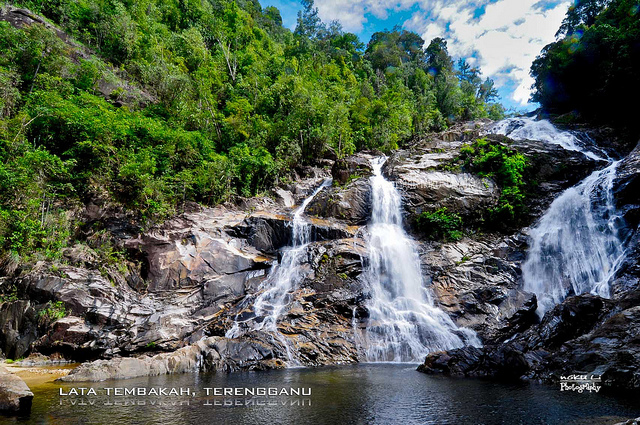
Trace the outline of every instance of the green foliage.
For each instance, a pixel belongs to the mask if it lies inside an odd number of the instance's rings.
[[[17,288],[15,285],[11,285],[10,287],[6,288],[2,288],[2,293],[0,293],[0,304],[2,303],[9,302],[18,301]]]
[[[535,79],[533,100],[541,103],[543,107],[552,112],[562,113],[575,111],[593,122],[608,124],[627,130],[634,144],[640,132],[640,123],[636,118],[637,112],[620,101],[622,93],[625,99],[637,99],[640,95],[640,85],[634,83],[640,79],[640,68],[637,61],[640,56],[640,0],[580,0],[570,7],[558,33],[559,40],[546,46],[539,57],[532,63],[531,74]]]
[[[62,318],[66,316],[68,313],[63,302],[61,301],[57,301],[53,302],[49,301],[45,306],[45,307],[38,312],[38,316],[40,323],[50,323]]]
[[[490,225],[497,228],[509,226],[518,222],[522,215],[526,210],[525,204],[527,183],[524,176],[528,165],[527,159],[523,155],[507,146],[483,138],[476,140],[473,144],[463,145],[460,150],[460,157],[465,167],[482,177],[492,178],[501,188],[501,193],[497,206],[489,210]]]
[[[455,71],[444,40],[436,38],[425,51],[419,35],[398,29],[376,33],[366,47],[354,34],[344,32],[338,23],[322,23],[312,0],[305,0],[294,33],[283,27],[279,11],[273,7],[262,9],[256,0],[206,0],[202,1],[26,0],[17,2],[59,26],[84,47],[65,41],[54,31],[38,24],[18,29],[0,21],[0,159],[0,248],[25,258],[60,258],[60,251],[75,238],[73,212],[99,194],[105,202],[136,212],[141,223],[149,224],[178,212],[189,200],[213,206],[237,195],[249,196],[261,193],[280,180],[292,179],[294,168],[314,163],[330,150],[340,158],[363,149],[393,150],[409,142],[415,134],[443,129],[457,120],[501,115],[491,80],[479,81],[479,69]]]
[[[416,220],[418,228],[428,237],[432,239],[452,241],[457,241],[461,239],[463,235],[462,231],[463,221],[460,215],[453,213],[448,213],[446,207],[444,207],[432,212],[424,212],[419,215]]]

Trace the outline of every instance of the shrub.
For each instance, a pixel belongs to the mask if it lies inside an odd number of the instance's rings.
[[[43,309],[38,312],[38,317],[41,324],[53,322],[66,316],[67,312],[64,303],[61,301],[57,301],[53,302],[49,301]]]
[[[422,212],[417,218],[417,224],[419,229],[432,239],[436,239],[454,241],[460,240],[463,234],[462,231],[463,222],[461,216],[455,213],[448,213],[446,207],[444,207],[432,212]]]
[[[515,150],[496,142],[490,141],[485,138],[477,139],[473,144],[461,146],[460,156],[466,168],[482,177],[492,178],[501,187],[501,194],[496,206],[488,210],[490,222],[494,227],[508,227],[517,223],[526,210],[525,202],[527,184],[524,177],[528,164],[527,158]]]

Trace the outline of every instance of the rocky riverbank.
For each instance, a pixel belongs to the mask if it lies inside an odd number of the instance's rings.
[[[569,297],[546,314],[539,323],[535,323],[520,332],[504,334],[497,338],[487,340],[483,349],[468,347],[447,352],[431,353],[418,370],[428,373],[442,373],[459,376],[473,376],[539,380],[556,383],[561,375],[580,374],[602,376],[602,386],[621,389],[640,389],[640,376],[638,369],[640,358],[640,348],[638,336],[640,312],[640,278],[638,242],[636,231],[639,223],[638,185],[640,172],[640,145],[620,162],[613,188],[619,208],[626,222],[625,237],[627,245],[626,258],[611,282],[611,298],[603,298],[596,295],[586,294]]]
[[[193,371],[277,369],[294,363],[309,366],[358,362],[362,358],[354,330],[370,327],[366,302],[370,295],[362,273],[367,259],[367,223],[370,212],[370,161],[377,153],[363,153],[318,167],[301,170],[298,183],[279,187],[263,198],[243,199],[213,208],[193,208],[158,226],[144,231],[125,214],[98,202],[87,205],[80,213],[85,224],[85,240],[65,252],[65,262],[7,265],[1,286],[12,289],[16,299],[0,303],[0,347],[9,359],[37,353],[87,362],[62,379],[69,381],[100,380]],[[472,376],[510,376],[542,378],[607,359],[611,370],[627,370],[639,361],[633,353],[619,361],[622,346],[633,345],[634,337],[637,257],[632,255],[614,285],[614,297],[609,301],[586,295],[569,298],[540,321],[536,315],[536,296],[522,290],[521,267],[527,247],[528,226],[536,220],[560,191],[574,184],[602,164],[579,153],[536,141],[513,141],[503,136],[485,136],[494,143],[506,145],[526,156],[537,184],[527,200],[528,213],[521,228],[501,232],[483,226],[478,214],[497,204],[502,189],[493,180],[451,166],[463,146],[483,136],[489,121],[465,124],[413,143],[410,149],[397,151],[388,160],[383,173],[403,192],[406,225],[416,239],[426,281],[440,306],[458,325],[475,330],[486,348],[468,348],[430,355],[420,370]],[[277,331],[247,330],[238,338],[225,337],[237,319],[245,320],[256,316],[249,300],[262,290],[261,286],[283,248],[291,243],[292,209],[330,176],[335,183],[319,193],[308,206],[312,241],[306,252],[304,278],[291,294],[277,324]],[[460,240],[433,240],[425,237],[416,222],[417,215],[442,208],[461,216],[465,222]],[[622,164],[617,185],[623,209],[630,224],[637,217],[633,192],[637,170],[634,153]],[[105,265],[91,243],[98,237],[106,238],[127,260]],[[633,371],[614,385],[637,386]],[[61,301],[65,317],[43,313]]]

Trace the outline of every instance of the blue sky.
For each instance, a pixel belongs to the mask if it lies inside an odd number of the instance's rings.
[[[428,42],[435,37],[443,37],[447,40],[450,53],[454,58],[465,58],[474,66],[479,66],[484,75],[495,80],[503,104],[509,108],[532,110],[538,105],[527,103],[530,93],[530,87],[533,81],[529,75],[529,66],[545,45],[555,40],[555,34],[572,0],[355,0],[354,0],[314,0],[323,21],[329,22],[335,19],[341,22],[345,31],[355,32],[366,44],[374,32],[393,28],[396,24],[419,34]],[[301,6],[298,0],[260,0],[263,6],[275,6],[280,10],[286,27],[295,29],[297,13]]]

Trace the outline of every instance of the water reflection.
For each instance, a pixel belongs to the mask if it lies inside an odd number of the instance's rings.
[[[50,383],[33,388],[35,396],[31,417],[5,420],[9,422],[43,424],[127,424],[131,423],[194,424],[202,425],[211,423],[250,424],[455,424],[462,423],[485,424],[562,424],[573,423],[608,424],[640,415],[635,395],[624,398],[603,394],[560,392],[559,388],[529,384],[509,385],[480,380],[458,379],[426,375],[416,372],[414,366],[393,364],[363,364],[353,366],[226,374],[188,374],[74,385]],[[234,396],[213,397],[205,394],[204,388],[312,388],[311,396],[284,396],[268,397]],[[164,397],[107,397],[105,388],[191,388],[196,395]],[[58,391],[68,392],[74,387],[93,387],[99,395],[93,397],[60,396]]]

